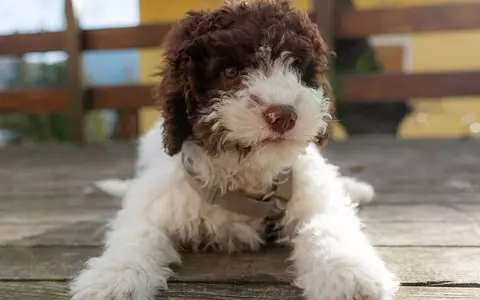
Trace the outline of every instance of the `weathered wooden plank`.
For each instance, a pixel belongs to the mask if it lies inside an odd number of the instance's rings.
[[[286,282],[292,277],[287,274],[286,254],[281,248],[257,253],[247,253],[236,255],[230,255],[223,253],[184,254],[182,259],[183,267],[174,267],[178,274],[173,281],[188,282],[197,280],[221,282],[235,280],[254,282],[275,282],[279,281]],[[77,271],[81,270],[84,262],[88,259],[101,253],[101,248],[95,247],[45,247],[37,248],[15,247],[0,247],[0,280],[11,279],[38,279],[61,280],[71,278]]]
[[[480,14],[480,5],[477,3],[463,3],[461,4],[448,4],[408,7],[391,7],[363,10],[346,9],[337,11],[335,31],[336,36],[342,38],[348,38],[367,37],[372,35],[381,34],[442,31],[453,30],[473,29],[480,28],[480,21],[478,17]]]
[[[426,197],[433,200],[437,197],[449,202],[466,199],[473,202],[478,199],[480,188],[478,177],[480,170],[480,143],[476,141],[454,141],[440,140],[418,141],[398,141],[388,138],[381,139],[369,138],[355,138],[345,142],[331,142],[324,153],[334,163],[340,165],[342,173],[359,177],[373,184],[380,193],[399,199],[406,197],[412,199],[416,192],[419,198]],[[11,186],[22,182],[22,189],[28,190],[29,183],[53,182],[78,180],[99,179],[106,177],[128,177],[133,171],[135,148],[133,143],[117,143],[79,149],[60,145],[44,145],[40,147],[8,147],[0,151],[0,161],[2,161],[0,188],[4,184]],[[402,195],[409,192],[410,196]],[[75,173],[70,172],[74,169]]]
[[[60,209],[74,209],[82,207],[86,210],[102,207],[115,209],[120,201],[112,196],[107,195],[100,191],[93,185],[94,181],[115,175],[115,170],[111,171],[104,171],[94,175],[87,172],[80,174],[76,181],[61,180],[56,176],[46,174],[44,185],[29,185],[30,181],[18,181],[24,185],[25,190],[20,189],[17,185],[3,183],[0,187],[0,197],[9,201],[0,201],[0,211],[20,211],[28,206],[31,211],[53,205]],[[427,220],[438,220],[433,217],[428,217],[430,210],[434,210],[442,218],[449,214],[450,221],[461,221],[470,215],[470,220],[477,220],[480,207],[480,195],[475,193],[446,192],[429,194],[428,191],[418,191],[410,192],[378,192],[374,201],[367,206],[362,207],[363,216],[376,218],[382,214],[389,218],[393,217],[396,221],[408,217],[404,220],[420,221],[422,217],[427,216]],[[28,180],[34,180],[37,176],[32,176]],[[49,180],[56,183],[49,184]]]
[[[455,223],[472,222],[474,223],[480,221],[480,209],[479,205],[462,204],[432,203],[421,203],[421,198],[418,198],[419,203],[407,205],[405,203],[397,204],[389,204],[373,203],[360,210],[360,216],[365,222],[386,223],[392,223],[396,222],[400,223],[427,222],[435,223],[450,222]]]
[[[17,226],[23,226],[25,229],[18,239],[4,238],[3,243],[32,246],[65,245],[101,245],[104,233],[104,226],[107,221],[114,216],[121,204],[120,200],[112,197],[61,197],[55,198],[50,196],[35,198],[34,193],[26,200],[0,201],[0,231],[6,231]],[[365,206],[358,212],[365,225],[365,231],[375,245],[406,246],[480,246],[480,205],[449,204],[437,203],[409,204],[384,204],[380,203]],[[31,235],[25,233],[28,227],[38,229],[39,226],[48,226],[40,232],[32,229]]]
[[[408,285],[442,285],[441,291],[420,289],[412,293],[403,293],[404,287],[397,299],[477,299],[476,289],[455,289],[450,286],[479,286],[479,248],[466,246],[478,246],[479,236],[478,223],[480,216],[475,178],[480,161],[478,154],[480,143],[472,142],[432,141],[422,142],[383,140],[355,139],[345,143],[331,143],[326,154],[344,170],[380,185],[385,192],[380,192],[377,201],[360,212],[366,224],[365,230],[375,244],[383,246],[377,249],[399,276],[402,282]],[[93,180],[120,174],[129,175],[132,170],[134,154],[132,145],[117,144],[103,147],[80,149],[63,146],[8,148],[0,151],[0,200],[0,235],[8,236],[13,245],[7,249],[15,249],[12,255],[0,251],[0,277],[11,281],[14,275],[25,279],[68,279],[81,267],[81,263],[101,250],[96,247],[79,247],[83,245],[99,245],[104,233],[102,227],[119,203],[115,199],[97,194],[80,195],[84,186]],[[263,282],[278,285],[278,281],[285,283],[291,279],[286,270],[286,253],[274,249],[277,253],[265,252],[264,256],[226,258],[221,254],[203,254],[212,258],[185,254],[185,265],[179,269],[179,276],[173,279],[171,287],[197,277],[215,282],[215,278],[248,281],[252,284]],[[453,179],[469,183],[473,189],[458,186],[451,190],[449,184],[436,188]],[[224,271],[203,272],[205,268],[215,264]],[[203,296],[202,290],[191,293],[193,299]],[[11,299],[28,299],[28,294],[24,293]],[[169,296],[189,299],[186,293]],[[42,246],[37,248],[25,248],[17,245]],[[17,229],[17,237],[12,237],[12,229]],[[37,295],[41,295],[41,287],[35,287]],[[231,267],[233,261],[238,261],[240,265]],[[269,269],[262,262],[275,266]],[[29,232],[28,226],[39,230]],[[203,261],[205,265],[198,265],[195,261]],[[46,294],[56,295],[51,289]],[[217,295],[230,295],[228,291]],[[207,287],[208,292],[216,289]],[[193,288],[192,283],[184,283]]]
[[[18,224],[10,224],[1,222],[0,227],[0,245],[7,244],[11,242],[27,239],[34,236],[40,236],[51,230],[54,230],[64,224],[46,223],[42,223],[28,224],[22,223]]]
[[[448,205],[451,204],[480,204],[480,195],[475,191],[464,192],[461,190],[456,190],[452,187],[446,186],[443,189],[439,188],[433,189],[429,194],[428,185],[433,182],[428,181],[423,184],[416,185],[410,181],[404,182],[400,181],[398,186],[393,189],[388,185],[376,185],[377,189],[377,193],[376,203],[389,204],[389,203],[397,205],[404,204],[406,205],[411,204],[435,204],[435,203]],[[475,190],[479,190],[477,186]],[[391,188],[394,191],[390,191]]]
[[[170,283],[168,291],[159,292],[156,299],[183,300],[210,300],[235,299],[296,300],[302,299],[300,290],[291,285],[283,284],[270,285],[268,284],[234,284],[180,283]],[[67,283],[63,282],[0,282],[0,293],[5,300],[35,300],[39,299],[46,300],[65,300],[70,299]],[[453,299],[472,300],[480,298],[480,289],[472,288],[453,288],[431,287],[400,287],[396,297],[397,300],[410,300],[414,299],[435,300],[448,300]]]
[[[397,101],[409,98],[433,98],[453,96],[468,96],[480,94],[480,86],[476,83],[480,81],[480,72],[474,71],[462,71],[464,72],[444,73],[418,74],[396,73],[347,74],[342,77],[339,83],[339,91],[341,91],[338,97],[341,101],[356,102],[393,101]]]
[[[436,287],[400,287],[399,291],[395,299],[398,300],[412,300],[416,299],[431,300],[438,300],[457,299],[472,300],[480,298],[480,289],[476,288],[454,288],[450,287],[446,288]]]
[[[78,213],[61,213],[21,216],[13,219],[11,215],[0,222],[0,244],[35,247],[62,246],[102,246],[106,230],[107,220],[114,217],[114,213],[96,211],[92,213],[79,211]],[[364,230],[372,243],[377,246],[462,246],[480,246],[480,220],[476,222],[451,222],[447,220],[443,222],[376,222],[369,221],[365,222]]]
[[[156,299],[183,300],[209,300],[214,299],[218,300],[227,299],[255,299],[276,300],[280,299],[291,300],[302,300],[301,293],[296,287],[285,284],[276,285],[262,284],[214,284],[194,283],[188,284],[174,283],[169,286],[169,291],[159,292]],[[0,292],[5,300],[23,300],[36,299],[40,296],[42,300],[58,300],[69,299],[67,283],[57,282],[36,282],[32,283],[10,282],[0,283]]]
[[[371,183],[380,191],[388,193],[417,193],[420,199],[426,194],[431,194],[430,198],[437,196],[442,197],[441,193],[450,193],[445,197],[449,201],[455,201],[455,195],[461,193],[460,197],[469,192],[478,194],[480,187],[477,177],[480,172],[480,156],[476,155],[480,150],[480,142],[473,140],[458,141],[438,140],[408,140],[396,141],[387,137],[382,138],[354,138],[346,142],[332,142],[324,152],[327,157],[334,163],[340,165],[342,173],[359,177]]]
[[[391,269],[398,274],[400,281],[408,285],[426,284],[449,285],[480,285],[480,247],[381,247],[376,250]],[[179,267],[173,267],[177,274],[171,282],[190,282],[194,281],[211,282],[229,282],[233,281],[270,283],[279,282],[290,282],[292,278],[292,270],[287,263],[288,252],[279,248],[274,248],[255,253],[244,253],[236,255],[230,255],[222,253],[204,253],[198,254],[184,253],[182,258],[183,264]],[[84,262],[100,253],[102,249],[95,247],[48,247],[32,248],[11,246],[13,247],[0,247],[0,280],[63,280],[71,278],[74,274],[82,268]]]
[[[7,201],[0,201],[0,215],[3,222],[14,219],[22,222],[47,220],[69,215],[82,214],[88,215],[111,214],[121,206],[120,199],[94,192],[86,193],[79,187],[67,192],[43,193],[40,188],[37,193],[33,192],[24,194],[20,193],[16,196],[12,193],[0,193],[1,198]],[[361,219],[368,223],[433,223],[446,222],[460,224],[464,223],[475,224],[480,221],[480,205],[471,203],[463,204],[460,199],[459,202],[437,201],[439,196],[428,200],[424,194],[410,194],[410,199],[395,198],[390,202],[384,200],[388,198],[380,194],[376,202],[363,207],[360,211]]]
[[[480,246],[480,220],[476,222],[453,223],[447,222],[414,222],[374,223],[366,222],[364,230],[372,243],[377,246],[445,246],[458,246],[462,247],[467,246]]]
[[[480,188],[475,173],[465,170],[453,176],[438,174],[431,177],[422,177],[421,174],[440,169],[447,169],[442,167],[438,168],[410,169],[412,175],[409,179],[407,168],[389,176],[386,171],[376,166],[372,166],[369,170],[359,174],[350,174],[373,184],[378,194],[375,202],[390,203],[417,203],[421,202],[426,203],[463,203],[480,204]],[[39,167],[22,168],[23,162],[14,163],[21,169],[11,170],[0,170],[0,176],[5,177],[0,184],[0,194],[6,197],[21,198],[29,197],[32,193],[38,193],[39,197],[46,195],[55,197],[55,194],[68,196],[77,194],[93,184],[95,180],[110,178],[130,178],[133,174],[133,166],[126,161],[119,161],[116,167],[114,159],[104,162],[95,159],[81,167],[81,162],[74,162],[73,157],[71,162],[65,162],[64,166],[56,167],[53,162],[51,169]],[[74,177],[69,172],[73,169],[77,170]],[[91,164],[97,162],[97,170]],[[344,173],[351,173],[346,169]],[[65,174],[63,179],[60,174]],[[412,173],[418,170],[417,174]],[[21,188],[18,183],[22,183]]]
[[[82,221],[78,221],[73,223],[65,221],[61,223],[46,223],[42,222],[28,223],[23,223],[20,225],[17,223],[6,223],[0,222],[0,245],[9,245],[35,247],[68,246],[92,246],[99,247],[103,246],[104,239],[107,228],[107,216],[103,220],[99,218],[92,221],[85,221],[87,218]],[[108,217],[113,218],[113,213]]]

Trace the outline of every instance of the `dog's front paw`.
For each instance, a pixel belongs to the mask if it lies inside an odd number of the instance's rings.
[[[323,268],[320,266],[323,270],[317,273],[315,280],[311,280],[314,274],[309,274],[305,277],[299,279],[301,287],[304,289],[305,295],[307,300],[393,300],[399,285],[394,275],[386,269],[381,261],[370,262],[370,265],[366,261],[354,262],[346,260],[339,260],[328,264]]]
[[[333,298],[328,299],[349,300],[392,300],[398,288],[398,284],[393,274],[386,270],[372,270],[359,268],[361,269],[345,270],[345,273],[341,275],[340,280],[343,280],[339,290],[341,297]]]
[[[88,262],[88,267],[83,271],[72,281],[70,285],[72,300],[150,300],[154,298],[157,289],[166,289],[167,287],[165,275],[170,272],[168,269],[161,270],[166,274],[160,274],[163,272],[155,272],[126,264],[120,263],[107,263],[98,259],[93,259]]]

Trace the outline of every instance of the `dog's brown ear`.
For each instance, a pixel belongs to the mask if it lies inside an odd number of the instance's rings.
[[[186,103],[182,88],[176,84],[170,70],[167,70],[162,73],[163,79],[159,89],[159,95],[161,114],[163,118],[163,142],[165,150],[168,155],[172,156],[180,152],[183,143],[191,134],[192,129],[188,119]]]
[[[194,79],[190,77],[191,71],[195,63],[195,55],[199,52],[195,48],[193,35],[205,13],[203,12],[189,12],[186,17],[173,26],[165,40],[164,47],[164,60],[160,71],[157,75],[161,76],[162,80],[158,88],[157,97],[163,119],[163,143],[167,154],[172,156],[180,152],[184,141],[191,136],[192,132],[191,118],[195,110],[195,102],[193,89]]]

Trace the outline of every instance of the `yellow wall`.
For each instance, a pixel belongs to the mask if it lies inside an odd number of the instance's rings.
[[[224,0],[179,0],[175,1],[155,0],[139,0],[140,6],[140,18],[142,23],[149,23],[162,21],[167,22],[175,21],[183,15],[186,11],[191,9],[214,8],[222,4]],[[161,52],[157,49],[140,50],[140,72],[141,76],[140,80],[143,82],[151,82],[159,79],[153,79],[150,75],[154,72],[155,68],[159,65],[161,57]],[[140,113],[140,132],[143,133],[150,128],[159,116],[158,111],[153,108],[143,108]],[[335,123],[333,133],[335,139],[340,139],[345,137],[345,130]],[[293,2],[296,7],[303,9],[309,9],[310,5],[310,0],[294,0]]]
[[[470,135],[480,135],[476,131],[480,126],[480,101],[480,97],[446,97],[441,99],[415,99],[423,102],[410,101],[414,112],[404,120],[400,128],[399,136],[407,138],[424,137],[456,137]],[[480,51],[480,30],[461,31],[429,33],[406,35],[410,49],[411,72],[436,72],[468,70],[480,69],[480,60],[477,55]],[[384,6],[429,5],[450,3],[459,5],[470,2],[480,2],[479,0],[354,0],[358,8],[370,8]]]

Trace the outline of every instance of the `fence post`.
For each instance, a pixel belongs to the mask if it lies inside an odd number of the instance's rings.
[[[65,0],[65,18],[66,22],[65,37],[65,50],[68,54],[67,63],[67,93],[69,100],[70,137],[73,142],[79,144],[84,144],[84,121],[85,99],[85,92],[83,84],[82,44],[82,39],[81,32],[75,10],[72,0]]]
[[[335,4],[335,0],[312,0],[312,6],[314,21],[318,26],[323,38],[330,48],[332,51],[334,47],[334,24]]]
[[[334,45],[335,41],[334,32],[335,4],[335,0],[312,0],[312,12],[313,20],[318,26],[321,34],[324,40],[327,44],[330,50],[330,51],[334,51]],[[328,136],[320,141],[321,148],[325,147],[328,141],[328,137],[331,137],[333,134],[333,126],[329,125],[327,135]],[[331,84],[333,76],[334,68],[334,62],[330,60],[330,71],[328,75]],[[334,93],[330,94],[331,102],[331,110],[334,114],[335,110],[335,104]]]

